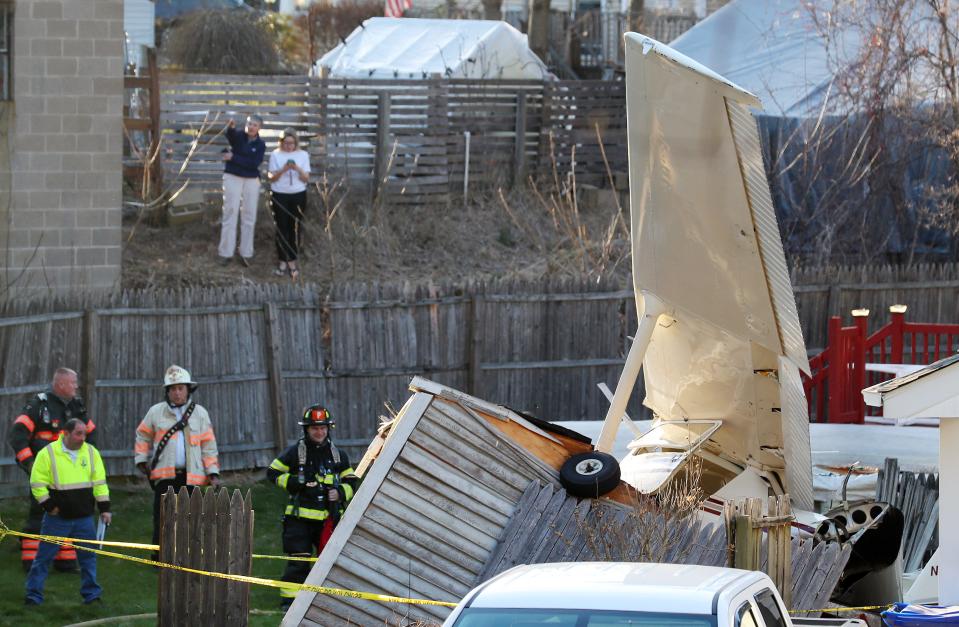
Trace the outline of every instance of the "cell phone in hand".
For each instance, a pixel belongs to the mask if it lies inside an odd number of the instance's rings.
[[[288,159],[287,164],[288,165],[295,165],[295,160],[293,159]]]

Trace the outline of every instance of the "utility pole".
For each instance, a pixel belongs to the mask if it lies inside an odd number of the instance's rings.
[[[549,24],[550,0],[530,0],[529,9],[529,21],[527,33],[530,48],[543,62],[548,64],[549,38]]]

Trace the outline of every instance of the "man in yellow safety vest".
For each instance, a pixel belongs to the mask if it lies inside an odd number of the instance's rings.
[[[32,495],[44,510],[40,533],[44,535],[94,540],[96,536],[93,517],[95,505],[99,510],[101,520],[105,525],[111,522],[110,503],[105,469],[100,455],[96,448],[86,442],[87,429],[84,419],[72,418],[65,423],[63,432],[58,439],[38,452],[31,471],[30,480]],[[51,563],[61,546],[52,543],[41,542],[26,581],[25,605],[38,605],[42,603],[44,587]],[[81,595],[86,605],[100,600],[102,589],[96,579],[96,554],[79,549],[77,556],[81,572]]]

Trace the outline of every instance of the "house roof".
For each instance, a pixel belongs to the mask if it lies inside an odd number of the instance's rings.
[[[954,418],[959,417],[959,354],[940,360],[906,376],[890,380],[864,389],[862,395],[867,405],[882,407],[884,416],[899,419],[923,417]]]
[[[318,60],[316,66],[327,70],[330,77],[343,78],[378,78],[421,79],[436,75],[452,78],[528,79],[540,80],[550,75],[546,66],[528,47],[526,36],[505,22],[485,20],[459,20],[374,17],[366,20],[342,43]]]

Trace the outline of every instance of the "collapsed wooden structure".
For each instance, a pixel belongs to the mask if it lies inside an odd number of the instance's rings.
[[[404,597],[456,602],[477,584],[518,563],[634,558],[644,560],[716,565],[726,563],[726,534],[722,525],[706,526],[695,517],[673,519],[653,509],[636,510],[636,494],[623,484],[602,498],[582,500],[567,496],[559,481],[559,468],[570,455],[591,450],[587,438],[419,377],[411,382],[412,396],[393,421],[385,424],[356,469],[363,481],[306,583]],[[390,605],[369,600],[301,592],[283,620],[283,625],[324,625],[386,624],[399,619],[440,623],[450,609],[436,606]],[[793,596],[808,609],[823,607],[849,556],[850,547],[795,539],[792,548],[793,583],[813,592]],[[639,526],[660,529],[659,534],[632,533]],[[808,587],[813,578],[819,585]]]

